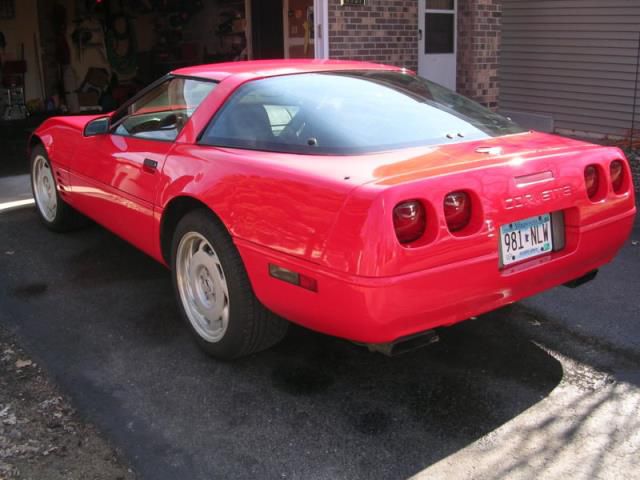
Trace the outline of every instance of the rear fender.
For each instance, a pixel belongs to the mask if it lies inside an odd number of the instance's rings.
[[[327,239],[349,193],[356,186],[351,183],[287,166],[274,154],[182,144],[176,144],[165,161],[157,202],[164,209],[171,199],[180,196],[192,197],[203,203],[216,214],[233,237],[257,244],[270,249],[315,263],[321,262]]]

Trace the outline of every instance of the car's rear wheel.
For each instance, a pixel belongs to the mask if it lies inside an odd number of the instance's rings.
[[[190,212],[178,224],[173,238],[171,263],[174,288],[181,312],[193,332],[198,343],[206,352],[220,359],[232,359],[268,348],[283,338],[288,326],[287,322],[268,311],[255,296],[242,261],[227,231],[211,213],[203,209]]]
[[[52,167],[44,147],[40,145],[37,145],[32,148],[30,163],[31,181],[32,190],[39,216],[43,224],[48,228],[54,231],[62,232],[74,229],[81,225],[86,219],[66,203],[60,196]]]

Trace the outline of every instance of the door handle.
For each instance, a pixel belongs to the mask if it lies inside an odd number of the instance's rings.
[[[143,162],[143,169],[148,172],[153,173],[157,170],[158,162],[154,160],[146,158],[145,158]]]
[[[423,39],[423,33],[422,29],[419,29],[418,32],[418,39],[421,40]]]

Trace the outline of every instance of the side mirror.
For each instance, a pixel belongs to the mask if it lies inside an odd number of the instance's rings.
[[[110,117],[99,117],[87,123],[84,129],[84,135],[85,137],[105,134],[109,132],[110,122]]]

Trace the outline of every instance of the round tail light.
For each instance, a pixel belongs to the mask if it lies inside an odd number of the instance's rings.
[[[396,235],[400,243],[405,244],[410,243],[420,238],[424,234],[426,227],[426,216],[425,209],[421,202],[416,200],[411,200],[400,203],[393,209],[393,222]]]
[[[611,177],[612,187],[615,193],[622,193],[625,178],[624,169],[623,163],[619,160],[614,160],[610,165],[610,173]]]
[[[452,232],[456,232],[465,228],[469,223],[471,216],[471,200],[468,194],[462,191],[458,191],[447,194],[444,200],[444,213],[448,228]]]
[[[584,175],[587,194],[590,199],[594,199],[598,193],[599,187],[599,175],[598,168],[594,165],[590,165],[585,168]]]

